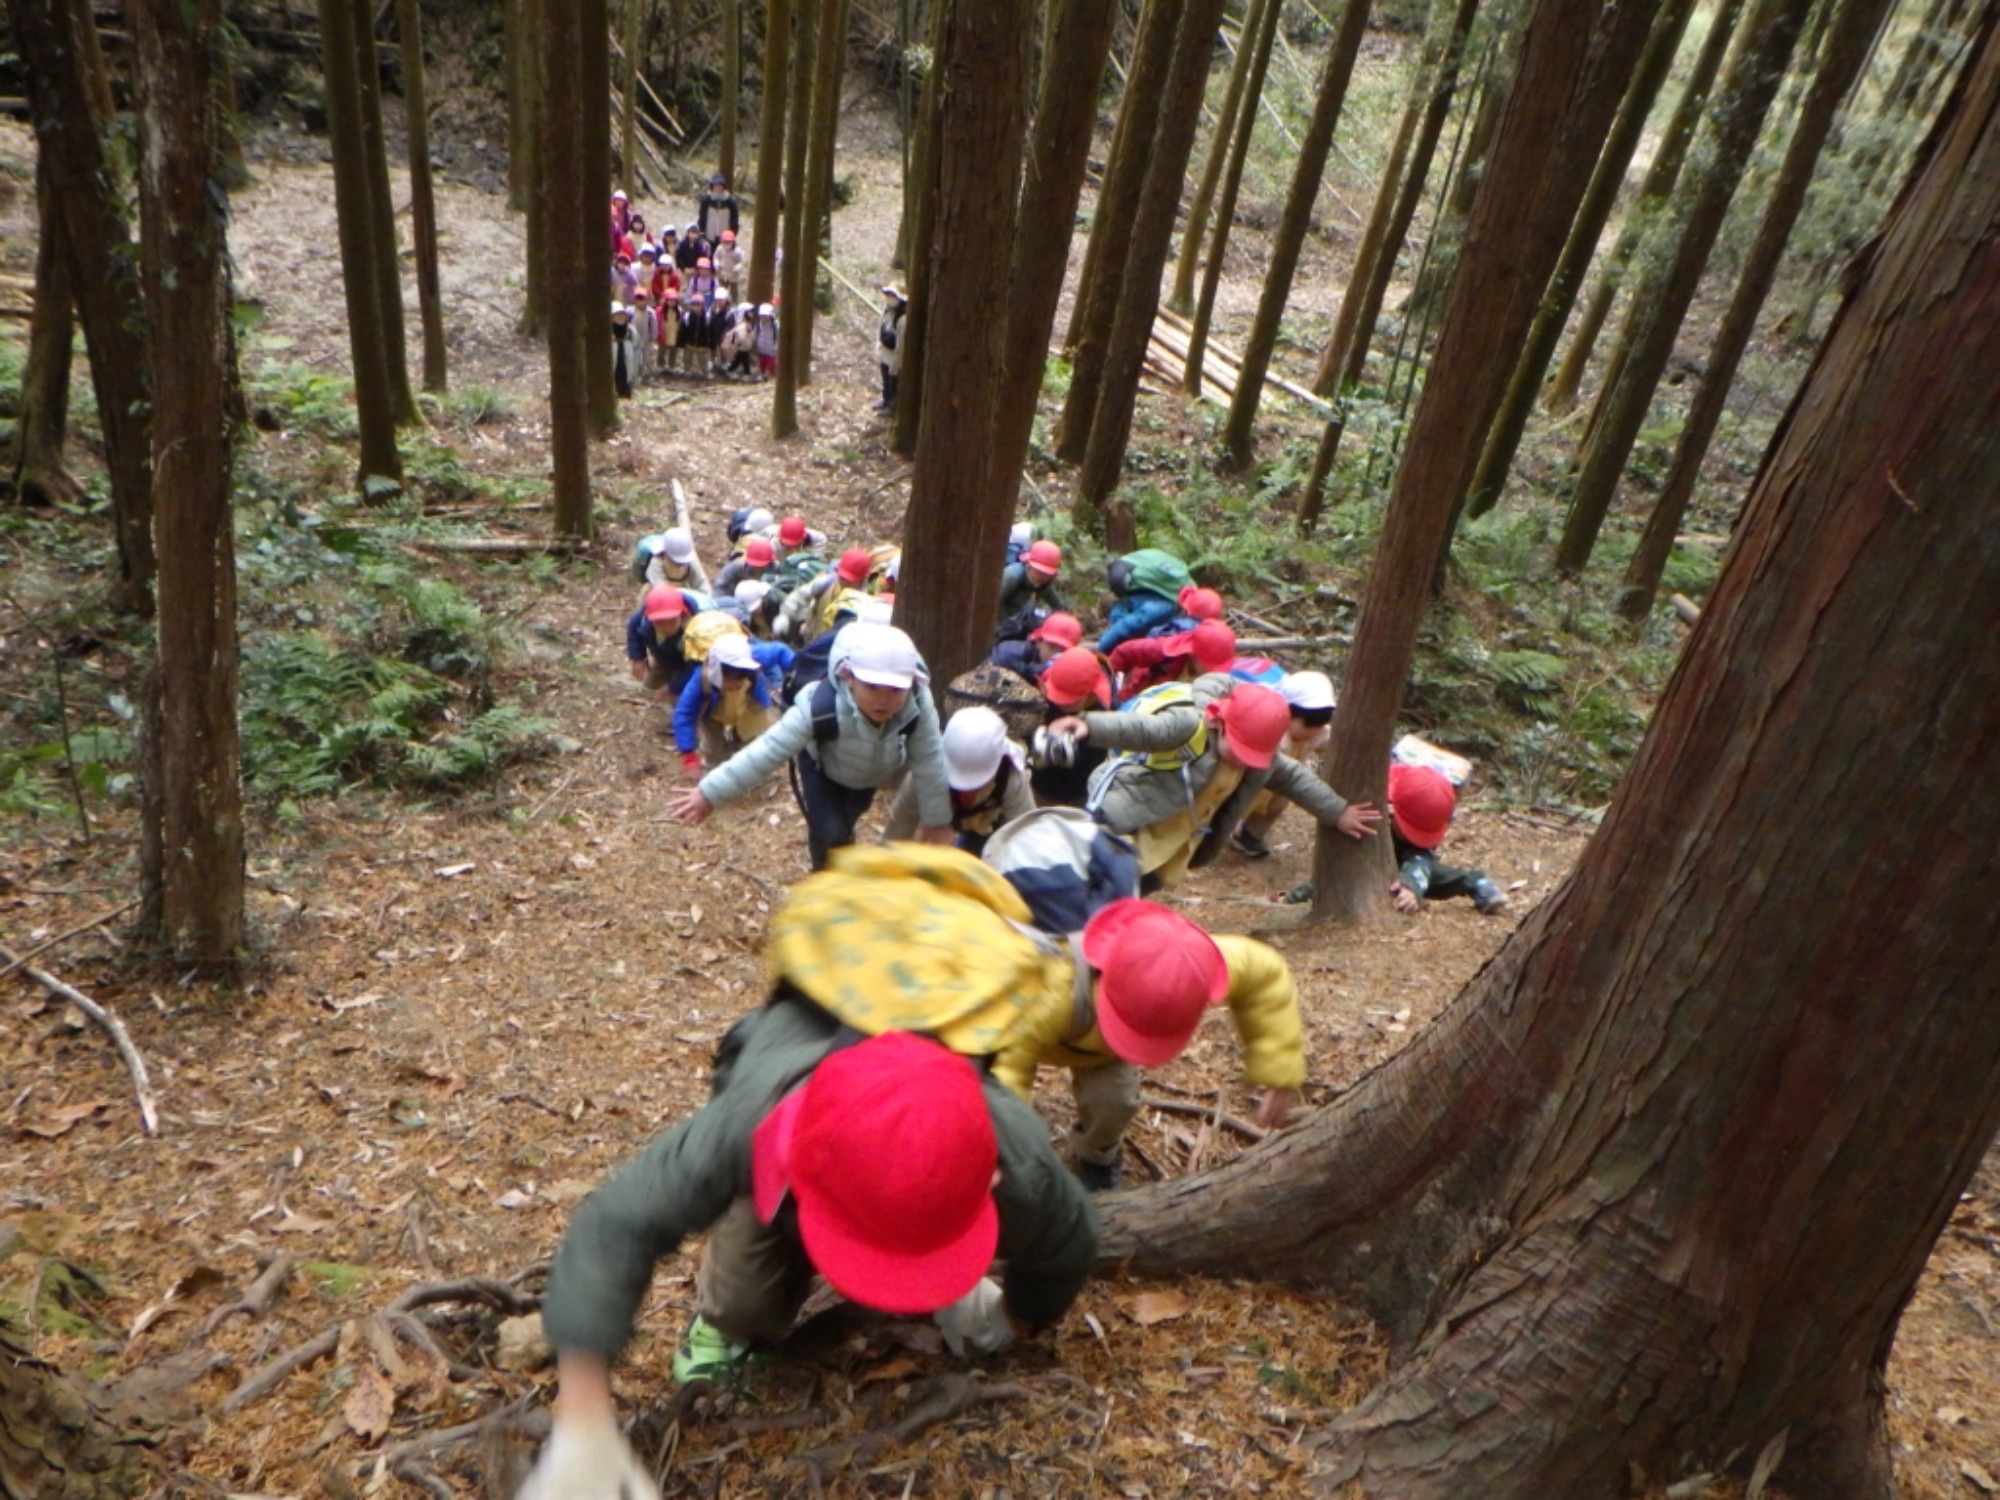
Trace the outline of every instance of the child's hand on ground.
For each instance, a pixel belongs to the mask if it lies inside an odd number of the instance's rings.
[[[1382,815],[1371,803],[1355,802],[1349,804],[1334,824],[1337,830],[1349,837],[1358,840],[1372,835]]]
[[[675,820],[693,825],[699,825],[709,817],[713,809],[697,786],[678,790],[670,796],[668,803],[668,815]]]
[[[692,779],[699,780],[705,771],[699,753],[695,751],[686,751],[681,753],[680,757],[683,774]]]
[[[641,659],[628,661],[629,673],[634,680],[643,682],[647,675],[647,667],[643,658]]]
[[[930,845],[951,846],[955,844],[957,835],[956,829],[948,823],[944,825],[926,826],[919,828],[918,841]]]
[[[1395,911],[1406,914],[1416,914],[1420,908],[1420,901],[1414,892],[1401,880],[1393,881],[1389,889]]]
[[[1259,1102],[1253,1118],[1257,1125],[1268,1130],[1274,1130],[1282,1127],[1302,1102],[1300,1091],[1292,1089],[1271,1089],[1264,1092]]]

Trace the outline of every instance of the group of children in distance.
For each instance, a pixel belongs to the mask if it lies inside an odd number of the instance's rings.
[[[561,1376],[552,1435],[523,1493],[530,1500],[657,1493],[617,1427],[609,1381],[657,1259],[706,1231],[693,1317],[672,1359],[680,1383],[730,1381],[754,1346],[788,1334],[817,1274],[845,1298],[890,1314],[934,1317],[953,1355],[987,1355],[1060,1319],[1096,1260],[1098,1226],[1091,1193],[1120,1185],[1123,1135],[1140,1107],[1139,1074],[1184,1052],[1212,1006],[1226,1008],[1241,1042],[1260,1126],[1280,1128],[1298,1106],[1308,1067],[1296,985],[1282,955],[1249,937],[1210,934],[1179,912],[1144,899],[1231,843],[1255,857],[1285,800],[1356,839],[1373,835],[1379,812],[1344,800],[1301,763],[1326,739],[1335,704],[1329,679],[1238,654],[1219,599],[1165,552],[1135,553],[1111,565],[1111,620],[1091,644],[1057,587],[1063,561],[1056,545],[1017,534],[1006,563],[994,659],[947,687],[944,723],[916,646],[891,623],[895,550],[849,548],[830,563],[804,520],[744,510],[730,520],[731,557],[714,591],[685,531],[643,538],[632,563],[646,594],[627,626],[632,675],[675,702],[675,734],[694,784],[672,799],[674,816],[698,823],[786,766],[807,824],[813,871],[780,901],[767,938],[770,996],[722,1040],[708,1105],[657,1138],[577,1209],[553,1264],[543,1310]],[[1451,781],[1432,765],[1396,765],[1390,781],[1399,906],[1464,893],[1487,911],[1505,903],[1488,880],[1436,861],[1453,806]],[[1067,1169],[1031,1103],[1041,1067],[1067,1069],[1076,1106]],[[888,826],[918,842],[852,848],[856,822],[880,788],[901,779]]]
[[[739,300],[746,261],[739,238],[741,209],[723,174],[717,172],[695,202],[695,217],[680,231],[665,225],[656,235],[622,190],[613,192],[611,206],[611,352],[617,393],[628,398],[640,383],[657,375],[683,375],[702,378],[765,379],[775,373],[778,353],[778,320],[774,304],[746,305]]]

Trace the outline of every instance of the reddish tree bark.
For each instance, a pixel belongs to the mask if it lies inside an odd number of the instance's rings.
[[[75,311],[71,254],[64,240],[61,209],[46,154],[38,154],[36,169],[38,232],[33,311],[27,356],[22,375],[14,448],[9,467],[13,496],[20,503],[38,506],[81,503],[84,492],[67,470],[65,456]]]
[[[787,121],[787,76],[789,68],[793,0],[767,0],[764,12],[759,136],[748,277],[748,296],[753,303],[769,302],[774,290],[785,133]]]
[[[1991,435],[2000,419],[2000,385],[1961,377],[2000,362],[2000,60],[1988,18],[1974,70],[1788,415],[1749,499],[1727,566],[1611,813],[1569,879],[1428,1032],[1327,1110],[1226,1167],[1109,1205],[1105,1264],[1298,1276],[1357,1295],[1387,1321],[1404,1356],[1383,1389],[1331,1426],[1326,1479],[1403,1500],[1621,1494],[1634,1464],[1656,1479],[1692,1468],[1745,1470],[1782,1433],[1781,1489],[1817,1500],[1885,1500],[1892,1492],[1881,1395],[1895,1327],[1935,1240],[2000,1123],[2000,927],[1990,915],[1991,851],[2000,836],[2000,693],[2000,552],[1991,539]]]
[[[400,270],[400,255],[383,117],[380,61],[374,35],[375,8],[371,0],[364,0],[354,12],[356,71],[360,92],[364,164],[371,207],[369,218],[371,258],[377,283],[377,301],[384,343],[384,360],[391,402],[399,426],[414,426],[422,422],[409,377],[404,301]]]
[[[592,201],[583,156],[586,138],[581,91],[585,87],[580,8],[553,0],[542,3],[541,141],[538,148],[550,302],[547,311],[553,528],[558,535],[586,537],[593,525],[589,462],[589,363],[610,363],[609,338],[591,336],[605,327],[609,284],[606,268],[608,197]],[[577,289],[591,286],[587,302]]]
[[[580,12],[576,20],[578,42],[576,115],[579,140],[580,185],[593,235],[588,265],[577,292],[592,311],[585,324],[587,401],[591,431],[601,435],[618,428],[620,411],[603,309],[608,306],[610,273],[607,214],[611,191],[611,109],[610,38],[608,0],[570,0]]]
[[[71,257],[73,285],[91,290],[75,300],[84,329],[112,497],[120,569],[111,602],[121,612],[150,615],[154,569],[148,337],[128,225],[117,194],[117,180],[105,153],[89,7],[72,0],[15,0],[11,10],[35,124],[38,152],[48,161],[63,220],[63,237]]]
[[[1330,783],[1349,798],[1382,801],[1394,727],[1434,569],[1507,377],[1539,304],[1601,147],[1650,28],[1651,7],[1627,4],[1606,8],[1587,0],[1538,0],[1522,40],[1518,68],[1474,207],[1437,345],[1387,510],[1347,665],[1345,687],[1323,768]],[[1358,842],[1322,829],[1314,865],[1321,913],[1351,920],[1385,912],[1392,860],[1387,837]]]
[[[220,161],[216,110],[221,0],[187,0],[180,5],[136,6],[131,15],[142,94],[146,147],[140,158],[141,264],[155,368],[152,432],[158,551],[158,652],[150,706],[164,814],[158,868],[147,869],[145,911],[157,914],[157,934],[176,961],[214,967],[234,965],[245,949],[245,852],[237,710],[238,657],[231,493],[229,296],[224,220],[210,183]]]
[[[437,229],[428,139],[428,109],[420,0],[397,0],[398,31],[406,113],[414,246],[423,342],[423,388],[437,394],[447,390],[448,375],[439,272]]]
[[[1006,319],[994,315],[991,290],[1007,283],[1017,227],[1019,170],[1025,133],[1028,43],[1010,0],[953,0],[938,56],[940,99],[935,222],[930,241],[923,403],[905,532],[906,561],[898,590],[897,617],[922,648],[938,682],[946,681],[985,657],[997,605],[999,570],[1011,509],[1000,506],[993,441],[1007,346]]]

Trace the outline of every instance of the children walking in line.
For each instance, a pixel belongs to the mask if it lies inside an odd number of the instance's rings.
[[[794,653],[777,642],[754,642],[745,634],[731,632],[720,637],[709,647],[703,671],[690,677],[681,692],[674,717],[674,731],[684,773],[695,778],[726,761],[733,752],[753,742],[773,722],[784,678],[792,663]]]
[[[1433,766],[1392,764],[1387,782],[1392,831],[1399,874],[1390,891],[1397,910],[1414,914],[1422,900],[1441,900],[1459,896],[1469,896],[1480,914],[1498,913],[1508,905],[1508,897],[1483,872],[1449,866],[1436,855],[1445,838],[1456,809],[1456,792],[1449,779]]]
[[[940,726],[928,688],[928,671],[906,633],[889,624],[857,623],[847,626],[831,646],[827,676],[799,695],[777,724],[699,783],[673,797],[669,812],[681,821],[699,825],[717,808],[739,799],[789,762],[795,795],[806,820],[812,868],[823,869],[829,849],[853,843],[855,826],[879,789],[907,771],[914,781],[919,811],[919,838],[934,843],[952,842],[950,791],[944,775]]]

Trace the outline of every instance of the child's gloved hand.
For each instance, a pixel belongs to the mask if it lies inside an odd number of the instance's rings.
[[[659,1500],[659,1492],[652,1479],[608,1415],[603,1418],[557,1418],[548,1442],[517,1496],[517,1500]]]
[[[961,1299],[935,1312],[934,1318],[951,1353],[960,1358],[993,1353],[1013,1342],[1015,1335],[1006,1311],[1002,1289],[989,1277],[984,1277]]]
[[[704,774],[704,767],[699,753],[695,751],[684,751],[680,756],[682,770],[685,775],[694,779],[698,779]]]

